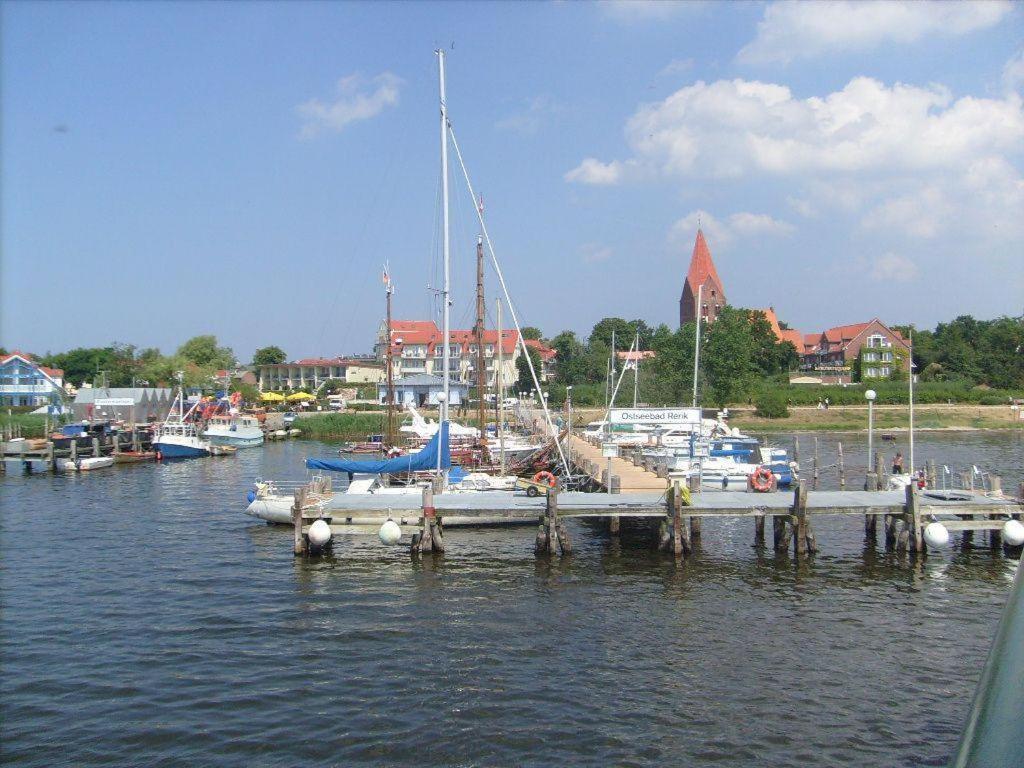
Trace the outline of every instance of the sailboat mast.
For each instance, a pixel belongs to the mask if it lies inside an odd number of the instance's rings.
[[[496,374],[496,397],[498,412],[498,422],[497,427],[498,431],[501,475],[505,474],[504,414],[504,391],[503,370],[504,364],[502,318],[502,304],[499,297],[496,301],[496,312],[498,359]]]
[[[914,403],[913,394],[914,376],[913,347],[912,328],[908,334],[910,351],[908,361],[909,397],[909,465],[910,474],[913,475],[914,471]]]
[[[394,445],[395,435],[394,423],[395,419],[394,406],[393,342],[392,333],[392,288],[389,271],[385,269],[386,301],[386,342],[387,346],[386,361],[387,388],[386,395],[386,442],[389,447]]]
[[[477,244],[477,312],[475,332],[477,349],[477,359],[476,363],[477,375],[478,413],[478,422],[480,433],[481,444],[484,444],[485,424],[485,406],[484,397],[486,378],[486,373],[484,351],[484,317],[485,313],[484,284],[483,237],[479,234]]]
[[[439,419],[442,424],[448,421],[449,415],[450,389],[450,254],[449,227],[448,145],[448,123],[446,101],[445,74],[445,51],[438,48],[440,112],[441,167],[442,185],[443,253],[443,286],[442,293],[443,309],[442,322],[443,354],[442,358],[443,370],[443,400],[440,408]]]
[[[696,313],[696,328],[695,345],[694,366],[692,406],[696,407],[698,403],[698,379],[699,363],[700,333],[702,310],[702,294],[703,286],[701,285],[698,290]]]
[[[634,388],[633,407],[635,410],[638,406],[638,392],[639,370],[640,355],[639,354],[639,334],[637,330],[635,341],[636,354],[633,361],[634,371]]]

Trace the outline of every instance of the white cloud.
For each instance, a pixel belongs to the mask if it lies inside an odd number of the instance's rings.
[[[930,36],[958,36],[994,26],[1014,10],[1009,0],[993,0],[969,2],[897,2],[892,0],[811,2],[786,1],[769,4],[758,26],[756,38],[739,52],[739,59],[753,63],[784,62],[838,52],[871,49],[885,43],[913,43]]]
[[[296,110],[304,122],[300,132],[301,138],[311,138],[324,131],[338,132],[354,122],[373,118],[387,108],[398,104],[400,87],[403,81],[390,72],[386,72],[369,79],[359,74],[350,75],[339,80],[336,87],[336,99],[328,101],[313,98],[298,106]]]
[[[593,185],[613,185],[622,180],[624,169],[624,164],[618,161],[613,161],[609,163],[603,163],[593,158],[586,158],[575,168],[567,172],[564,176],[564,180],[568,182],[576,182]]]
[[[919,271],[917,267],[909,258],[891,252],[874,257],[869,264],[868,275],[872,280],[883,282],[908,282],[917,277]]]
[[[527,100],[523,108],[503,118],[495,123],[495,127],[501,130],[508,130],[528,135],[536,134],[547,119],[558,111],[558,107],[548,96],[540,96]]]
[[[1024,135],[1024,113],[1019,95],[1011,94],[1002,100],[967,97],[954,100],[948,90],[938,85],[923,88],[899,84],[888,87],[874,79],[859,77],[826,97],[795,98],[787,87],[763,82],[738,80],[694,83],[653,104],[642,105],[627,123],[625,133],[638,162],[667,175],[731,178],[756,171],[774,174],[791,174],[812,171],[913,170],[964,165],[980,153],[1015,147]]]
[[[658,76],[668,76],[685,74],[691,70],[695,64],[694,58],[687,58],[685,59],[674,59],[659,71]]]
[[[669,233],[669,241],[674,244],[691,244],[698,228],[702,229],[712,247],[725,248],[738,239],[760,236],[787,236],[795,231],[791,224],[774,218],[767,214],[760,214],[748,212],[738,212],[721,219],[704,210],[693,210],[678,220],[671,227]]]
[[[602,0],[598,4],[605,16],[619,22],[630,23],[636,23],[667,20],[697,4],[696,2],[679,2],[672,0]]]
[[[630,153],[625,159],[606,161],[590,157],[565,177],[579,183],[613,185],[624,180],[670,179],[692,188],[694,179],[717,179],[716,186],[754,184],[761,190],[769,189],[803,217],[822,216],[832,210],[860,220],[864,228],[917,239],[936,238],[955,226],[974,226],[1003,241],[1018,230],[1015,222],[1024,220],[1019,161],[1024,143],[1024,103],[1019,93],[1006,93],[1002,98],[956,97],[944,86],[886,85],[870,78],[858,77],[836,92],[798,99],[783,85],[737,79],[687,85],[660,101],[641,105],[623,129]],[[732,230],[739,230],[736,222],[725,222]]]
[[[1002,72],[1002,80],[1004,87],[1007,91],[1015,91],[1020,92],[1024,87],[1024,50],[1021,50],[1007,61]]]
[[[729,223],[733,230],[742,235],[788,235],[794,231],[794,227],[789,223],[773,218],[766,214],[757,214],[746,212],[732,214],[729,218]]]
[[[601,245],[596,243],[585,243],[579,247],[580,259],[587,264],[594,264],[606,262],[613,256],[613,251],[610,247]]]

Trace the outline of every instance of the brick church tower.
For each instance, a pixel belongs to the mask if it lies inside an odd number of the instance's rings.
[[[721,308],[727,303],[723,286],[718,275],[702,231],[698,229],[690,264],[679,304],[681,325],[696,319],[698,310],[697,302],[699,289],[703,287],[701,294],[701,317],[706,322],[713,322],[717,317]]]

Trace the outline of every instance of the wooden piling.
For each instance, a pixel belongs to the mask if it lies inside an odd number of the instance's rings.
[[[865,537],[873,544],[875,543],[877,535],[877,522],[878,516],[874,514],[867,514],[865,517]]]
[[[444,544],[440,526],[437,519],[433,500],[434,492],[433,484],[423,488],[422,497],[422,520],[421,529],[418,536],[414,536],[411,548],[412,553],[444,552]]]
[[[302,517],[306,494],[306,487],[301,487],[295,490],[292,512],[294,539],[294,544],[293,551],[295,556],[300,556],[308,553],[308,543],[302,532],[302,525],[303,521]]]
[[[813,473],[813,489],[817,490],[819,477],[819,452],[818,448],[819,444],[818,438],[816,435],[814,438]]]
[[[92,440],[92,448],[94,457],[99,457],[103,454],[101,452],[100,439],[95,436]]]
[[[786,523],[787,517],[783,515],[772,515],[773,537],[773,548],[776,553],[786,552],[788,548],[788,539],[786,533]]]
[[[885,483],[884,476],[885,478],[883,456],[882,452],[876,450],[874,458],[874,462],[876,482],[875,490],[883,490]]]
[[[763,546],[765,543],[765,514],[759,514],[754,517],[755,525],[755,546]]]
[[[842,442],[839,442],[837,446],[838,475],[840,488],[841,490],[845,490],[845,469],[843,447]]]
[[[891,514],[884,514],[884,525],[885,547],[887,551],[893,549],[896,543],[896,516]]]
[[[620,518],[616,515],[608,518],[608,531],[611,536],[618,536],[620,533]]]
[[[906,496],[904,518],[904,530],[911,553],[921,556],[927,553],[923,535],[923,528],[919,502],[919,491],[915,482],[911,482],[906,487]],[[901,532],[901,541],[905,538]]]
[[[816,544],[809,519],[806,511],[807,501],[807,485],[805,480],[800,480],[794,490],[794,498],[791,510],[790,521],[792,528],[794,554],[799,556],[816,552]]]
[[[932,489],[937,487],[936,464],[934,460],[930,459],[926,461],[926,483],[927,487]]]

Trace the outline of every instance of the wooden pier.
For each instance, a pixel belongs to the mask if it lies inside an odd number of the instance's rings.
[[[764,543],[766,525],[770,520],[774,550],[786,553],[791,545],[795,556],[811,555],[819,548],[812,526],[812,518],[823,515],[858,515],[870,521],[883,517],[886,547],[923,556],[926,552],[923,531],[928,522],[939,519],[953,531],[990,530],[997,534],[1007,519],[1019,519],[1024,511],[1021,500],[960,491],[950,499],[941,492],[920,492],[914,484],[901,491],[809,491],[807,480],[800,481],[791,493],[709,492],[692,494],[677,484],[660,491],[609,493],[552,492],[545,498],[500,492],[424,494],[422,499],[415,495],[384,495],[352,498],[350,506],[330,507],[319,479],[296,492],[293,513],[295,554],[310,554],[308,535],[311,524],[323,520],[334,535],[350,531],[354,525],[379,525],[388,519],[415,530],[420,540],[439,537],[446,515],[538,523],[536,546],[537,553],[571,553],[571,544],[561,522],[568,518],[618,520],[625,518],[647,519],[657,523],[657,547],[683,557],[691,551],[693,538],[699,536],[699,521],[705,518],[751,518],[755,543]],[[873,537],[877,526],[865,524],[866,534]]]

